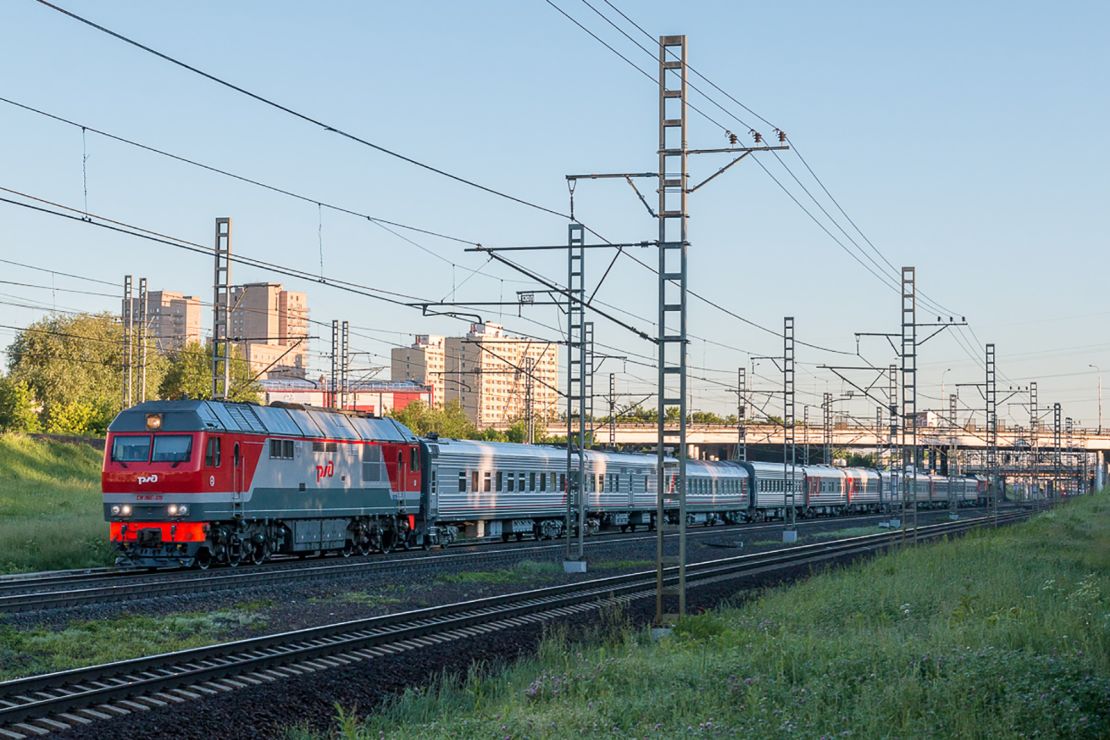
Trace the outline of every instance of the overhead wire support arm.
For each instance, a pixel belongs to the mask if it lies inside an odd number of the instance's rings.
[[[487,250],[492,258],[508,266],[558,294],[572,298],[572,292],[568,289],[562,287],[533,271],[519,265],[493,251]],[[653,343],[657,340],[645,332],[631,325],[603,310],[596,308],[589,302],[585,304],[596,314],[630,331],[642,339]],[[563,249],[567,249],[564,244]]]

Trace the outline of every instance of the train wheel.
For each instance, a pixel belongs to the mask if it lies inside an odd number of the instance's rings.
[[[263,543],[258,543],[252,548],[251,555],[251,562],[256,565],[260,565],[265,562],[268,556],[267,546]]]
[[[518,532],[516,533],[515,534],[515,540],[519,542],[523,540],[523,533],[519,532]]]
[[[206,548],[201,548],[198,552],[194,560],[194,566],[201,570],[207,570],[210,566],[212,562],[211,552]]]
[[[360,537],[357,547],[359,554],[363,556],[369,555],[372,550],[370,539],[366,533],[363,533]]]
[[[344,558],[350,558],[355,551],[355,546],[350,540],[346,540],[342,549],[341,553]]]
[[[624,525],[620,525],[620,530],[623,534],[624,533],[628,531],[628,526],[630,526],[626,524]]]

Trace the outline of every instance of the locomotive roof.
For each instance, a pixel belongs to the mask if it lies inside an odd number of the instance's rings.
[[[417,439],[408,428],[392,419],[355,416],[318,408],[299,408],[204,400],[181,400],[177,401],[149,401],[122,411],[108,427],[111,432],[148,432],[146,415],[154,413],[162,414],[161,432],[216,431],[349,440],[412,442]]]

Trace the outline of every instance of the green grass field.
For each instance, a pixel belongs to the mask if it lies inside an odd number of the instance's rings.
[[[103,453],[87,445],[37,441],[21,435],[0,434],[0,573],[110,565],[112,560],[107,541],[107,525],[103,520],[99,479]]]
[[[339,714],[339,734],[350,737],[396,736],[399,727],[410,737],[836,737],[1110,737],[1110,495],[1072,501],[1027,523],[895,553],[853,567],[823,573],[798,584],[769,590],[740,605],[689,618],[670,637],[654,643],[642,629],[611,628],[606,638],[576,645],[554,636],[545,641],[538,656],[498,672],[475,671],[467,678],[442,680],[431,689],[408,692],[378,714],[358,719],[350,710]]]

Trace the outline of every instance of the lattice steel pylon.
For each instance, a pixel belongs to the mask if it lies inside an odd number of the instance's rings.
[[[1030,386],[1030,494],[1037,503],[1036,490],[1037,486],[1039,465],[1039,420],[1038,397],[1038,386],[1036,381],[1031,381]]]
[[[1061,406],[1058,402],[1053,404],[1054,432],[1054,465],[1053,498],[1059,498],[1060,494],[1059,490],[1062,471],[1061,431]]]
[[[348,405],[350,389],[350,365],[349,342],[349,321],[343,320],[340,328],[339,369],[339,409],[346,409]]]
[[[784,414],[783,418],[784,436],[783,454],[784,458],[784,488],[785,526],[784,541],[792,542],[796,540],[796,507],[795,473],[796,457],[795,434],[795,352],[794,317],[788,315],[784,320],[783,390],[784,400]]]
[[[566,533],[566,561],[581,561],[583,557],[584,503],[584,450],[586,439],[587,394],[589,386],[588,369],[587,323],[585,319],[585,264],[584,227],[578,223],[569,223],[568,229],[567,334],[568,351],[566,409],[567,435],[566,513],[564,525]],[[573,547],[575,525],[578,529],[577,547]]]
[[[990,510],[992,518],[997,518],[998,512],[998,500],[999,496],[997,474],[997,392],[996,381],[995,348],[994,343],[987,343],[985,353],[985,391],[987,430],[987,463],[988,489],[990,497]]]
[[[747,403],[746,405],[746,368],[740,367],[738,370],[738,394],[737,417],[737,431],[738,435],[737,448],[737,460],[746,461],[746,428],[745,424]]]
[[[658,183],[658,334],[657,419],[656,592],[655,625],[662,626],[686,614],[686,547],[687,301],[687,44],[685,35],[659,37],[658,90],[659,94]],[[677,588],[666,588],[664,570],[669,561],[665,556],[668,512],[677,505],[678,542],[677,575]],[[675,496],[668,502],[669,472],[665,464],[668,438],[676,444]],[[678,430],[667,428],[667,410],[678,410]],[[677,611],[667,612],[665,602],[668,595],[677,598]]]
[[[958,436],[957,407],[957,394],[949,394],[949,404],[948,425],[950,433],[947,463],[947,473],[950,483],[959,475],[957,434]],[[951,516],[954,518],[958,516],[958,501],[956,495],[950,495]]]
[[[610,449],[614,449],[616,444],[616,403],[615,380],[615,373],[609,373],[609,395],[608,399],[609,413],[608,433],[609,439],[608,444]]]
[[[215,219],[214,274],[212,372],[212,398],[225,400],[230,392],[231,362],[232,358],[231,343],[231,233],[232,223],[230,218],[223,217]]]
[[[138,308],[139,344],[138,349],[139,371],[139,402],[145,402],[146,395],[147,361],[148,357],[147,348],[147,325],[148,321],[147,308],[148,297],[147,280],[144,276],[139,279]]]
[[[585,358],[584,393],[585,402],[584,411],[588,429],[592,429],[595,412],[594,404],[595,398],[594,382],[597,362],[594,341],[594,322],[587,320],[584,324]],[[593,439],[583,439],[583,446],[592,446]]]
[[[916,469],[917,446],[916,381],[917,340],[915,267],[903,266],[901,272],[901,320],[902,326],[900,354],[901,358],[902,416],[902,459],[901,468],[906,478],[902,499],[902,536],[906,540],[908,520],[912,514],[913,538],[917,540],[917,502]]]
[[[329,386],[327,396],[327,406],[330,408],[336,408],[338,401],[339,373],[340,336],[339,321],[333,319],[331,323],[331,342],[330,365]]]
[[[823,411],[823,461],[825,465],[832,465],[832,394],[826,391],[823,395],[822,409]]]
[[[895,448],[898,437],[898,420],[899,416],[898,401],[897,366],[891,363],[888,368],[888,396],[889,418],[888,455],[888,469],[890,473],[890,483],[889,500],[891,508],[897,499],[901,477],[898,472],[898,464],[895,454]],[[882,486],[880,486],[880,510],[882,507]]]
[[[1065,418],[1065,448],[1067,456],[1067,461],[1068,473],[1067,477],[1068,483],[1065,490],[1071,490],[1073,483],[1077,486],[1077,481],[1072,481],[1076,476],[1076,464],[1074,452],[1074,439],[1073,435],[1074,429],[1074,422],[1072,417],[1069,416]]]
[[[125,275],[123,287],[123,298],[121,306],[122,340],[122,403],[124,408],[131,408],[133,401],[133,392],[132,388],[133,370],[132,364],[133,350],[133,275]]]

